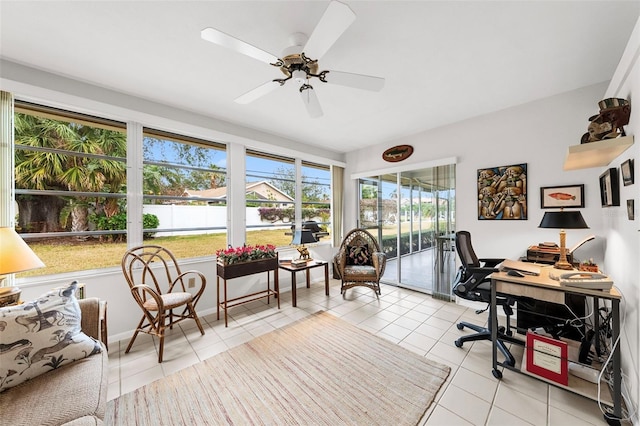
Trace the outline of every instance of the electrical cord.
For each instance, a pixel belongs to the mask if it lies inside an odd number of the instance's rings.
[[[601,370],[598,376],[597,391],[597,400],[598,406],[603,415],[607,418],[612,414],[603,407],[601,396],[601,384],[604,373],[606,372],[609,364],[616,349],[620,342],[621,332],[623,330],[626,323],[626,308],[625,310],[623,319],[620,325],[620,332],[617,337],[616,340],[611,347],[609,354],[602,366]],[[623,417],[616,420],[625,421],[631,421],[638,411],[638,407],[633,407],[633,411],[630,415],[629,410],[622,408],[625,413]],[[609,372],[609,378],[605,382],[612,388],[612,378],[611,374],[616,372]],[[621,295],[622,302],[626,305],[626,301],[622,292],[618,288],[618,290]],[[623,385],[623,380],[624,376],[621,371],[621,388]],[[629,402],[622,394],[625,404],[629,404]],[[610,320],[610,314],[606,317]]]

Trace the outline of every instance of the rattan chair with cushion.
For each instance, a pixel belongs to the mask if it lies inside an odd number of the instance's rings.
[[[345,290],[357,286],[364,286],[370,288],[375,292],[377,296],[381,294],[379,281],[384,272],[386,264],[386,256],[381,251],[378,243],[373,236],[366,230],[357,228],[349,231],[343,240],[338,252],[334,257],[334,263],[341,280],[341,294],[344,294]]]
[[[170,251],[160,246],[154,245],[134,247],[126,252],[122,260],[122,267],[123,273],[135,300],[142,310],[143,315],[126,349],[125,354],[129,352],[139,332],[142,332],[157,336],[159,340],[159,349],[158,362],[162,362],[165,329],[187,319],[194,319],[202,335],[206,334],[196,313],[195,308],[206,286],[206,278],[201,272],[193,270],[182,272],[176,259]],[[195,284],[192,288],[189,284]]]

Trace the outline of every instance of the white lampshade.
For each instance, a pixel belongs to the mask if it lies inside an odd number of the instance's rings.
[[[16,232],[13,227],[0,227],[0,276],[21,272],[46,266]]]

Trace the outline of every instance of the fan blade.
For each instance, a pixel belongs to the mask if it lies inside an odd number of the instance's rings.
[[[316,60],[320,59],[343,33],[352,24],[356,17],[353,11],[345,4],[336,1],[332,1],[325,11],[322,17],[316,26],[303,49],[303,51],[307,57]]]
[[[385,82],[384,78],[365,75],[329,70],[325,77],[327,83],[334,84],[372,91],[380,91],[383,87]]]
[[[309,87],[301,91],[301,97],[307,109],[308,114],[312,118],[317,118],[322,116],[323,112],[318,100],[317,96],[315,92],[311,86],[307,86]]]
[[[235,102],[241,104],[247,104],[252,102],[276,89],[276,88],[281,86],[279,82],[273,81],[269,81],[249,91],[235,99]]]
[[[263,50],[220,31],[213,28],[206,28],[201,31],[201,39],[211,42],[238,52],[268,64],[278,63],[279,58]]]

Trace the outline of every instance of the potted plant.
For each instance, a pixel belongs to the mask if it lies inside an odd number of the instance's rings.
[[[278,269],[278,256],[274,245],[268,244],[266,245],[245,246],[233,248],[222,249],[216,250],[217,262],[217,275],[224,279],[230,279],[255,273]]]
[[[593,259],[589,259],[589,260],[581,262],[579,266],[579,270],[582,271],[597,272],[599,271],[598,266],[598,265],[593,262]]]

